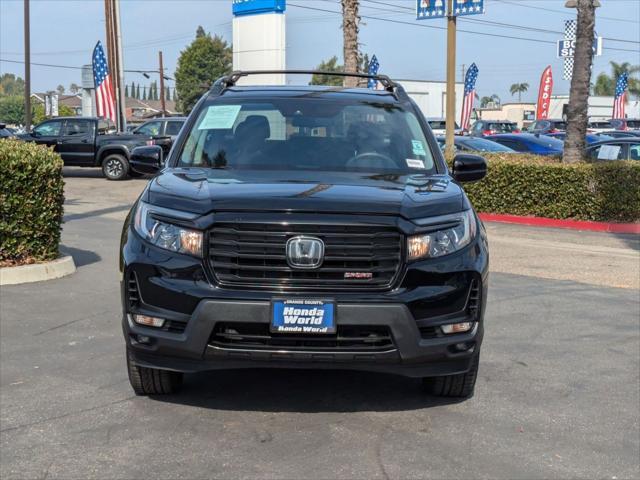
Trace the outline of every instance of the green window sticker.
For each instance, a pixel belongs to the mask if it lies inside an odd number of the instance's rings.
[[[417,155],[426,156],[426,152],[424,148],[424,146],[422,142],[418,140],[412,140],[412,151],[414,155]]]
[[[241,105],[214,105],[208,107],[208,109],[198,126],[198,130],[223,129],[231,129],[235,122],[241,109]]]

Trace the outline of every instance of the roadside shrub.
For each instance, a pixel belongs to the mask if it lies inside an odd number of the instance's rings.
[[[620,161],[566,164],[560,163],[558,158],[547,158],[534,155],[513,155],[487,154],[488,174],[482,181],[465,186],[466,191],[475,208],[480,212],[581,220],[621,222],[634,222],[640,220],[640,162],[630,161]]]
[[[62,175],[62,161],[58,154],[43,146],[19,141],[6,139],[0,141],[0,265],[8,265],[57,259],[63,214],[64,186]]]

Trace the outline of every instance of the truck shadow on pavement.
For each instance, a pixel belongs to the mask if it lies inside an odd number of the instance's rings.
[[[60,245],[59,249],[61,254],[65,256],[72,256],[76,267],[80,267],[98,262],[102,259],[98,254],[92,251],[71,247]]]
[[[261,369],[242,369],[199,373],[185,376],[185,384],[179,394],[152,397],[158,401],[217,410],[242,411],[312,413],[327,412],[352,412],[373,411],[378,412],[407,411],[458,403],[466,399],[434,397],[423,391],[420,379],[407,378],[395,375],[365,372],[334,370]]]

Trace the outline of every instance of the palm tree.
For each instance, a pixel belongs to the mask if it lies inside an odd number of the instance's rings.
[[[512,84],[510,88],[510,93],[513,95],[518,94],[518,102],[521,102],[521,95],[522,93],[527,91],[529,87],[529,84],[525,82],[521,83],[516,83]]]
[[[490,95],[492,96],[483,96],[480,100],[480,104],[481,108],[486,108],[489,104],[493,103],[497,105],[501,104],[500,103],[500,99],[498,95],[494,94]]]
[[[567,124],[562,161],[566,163],[573,163],[581,161],[584,155],[588,116],[588,104],[593,56],[593,43],[595,19],[595,10],[600,4],[591,0],[578,0],[574,2],[567,2],[567,6],[573,5],[577,9],[576,24],[577,24],[573,71],[571,80],[570,95],[567,111]]]
[[[611,76],[603,72],[598,75],[593,90],[595,95],[612,96],[615,94],[615,88],[618,77],[625,72],[629,75],[628,86],[629,92],[637,97],[640,97],[640,80],[631,76],[635,73],[640,72],[640,65],[632,65],[628,62],[618,63],[611,61]]]

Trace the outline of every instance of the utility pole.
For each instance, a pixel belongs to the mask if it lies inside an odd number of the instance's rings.
[[[593,54],[593,45],[595,21],[595,9],[600,6],[599,0],[567,0],[565,7],[577,9],[577,19],[576,42],[574,56],[574,62],[567,115],[567,132],[564,145],[563,162],[572,163],[581,161],[584,155],[588,116],[588,103]]]
[[[113,9],[115,48],[118,83],[116,91],[119,115],[119,121],[120,131],[126,131],[126,107],[123,84],[124,86],[124,70],[123,61],[122,40],[120,20],[120,0],[113,0],[114,11]]]
[[[163,56],[162,51],[159,51],[159,70],[160,78],[159,82],[160,88],[160,95],[162,114],[163,117],[166,116],[166,111],[165,96],[166,94],[164,86],[164,75],[163,60]]]
[[[359,0],[341,0],[343,19],[342,25],[343,33],[343,45],[344,71],[350,73],[358,73],[358,36],[359,28],[358,26],[360,18],[358,13],[359,5]],[[346,87],[357,87],[359,78],[353,77],[344,77],[343,84]]]
[[[466,68],[465,70],[466,65],[464,64],[462,64],[461,67],[461,82],[464,83],[465,79],[465,78]]]
[[[105,8],[105,16],[107,55],[108,64],[111,74],[111,78],[113,91],[112,93],[115,100],[116,112],[116,123],[119,131],[124,131],[126,128],[126,109],[124,97],[124,82],[122,56],[122,46],[120,28],[120,21],[119,0],[104,0]]]
[[[453,13],[453,0],[448,0],[447,35],[447,64],[446,87],[446,153],[451,156],[455,154],[454,143],[455,119],[455,77],[456,55],[456,17]]]
[[[25,131],[30,131],[32,119],[31,110],[31,101],[30,97],[31,93],[30,53],[30,21],[29,0],[24,0],[24,44],[25,58],[24,56],[25,74],[24,101],[25,111]]]

